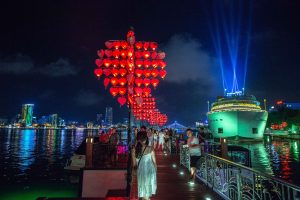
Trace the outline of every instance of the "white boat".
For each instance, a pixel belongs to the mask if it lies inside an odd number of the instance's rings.
[[[212,104],[211,110],[207,113],[208,117],[209,127],[215,139],[216,138],[221,138],[242,139],[240,138],[249,139],[262,139],[263,137],[268,115],[267,111],[261,109],[260,104],[253,95],[249,96],[243,95],[234,95],[232,96],[228,96],[222,97]]]

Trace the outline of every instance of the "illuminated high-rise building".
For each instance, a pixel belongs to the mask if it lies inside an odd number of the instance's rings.
[[[27,127],[32,125],[33,114],[33,110],[34,104],[23,104],[22,107],[22,123]]]
[[[106,107],[105,117],[105,121],[106,125],[111,126],[113,121],[113,111],[112,107]]]

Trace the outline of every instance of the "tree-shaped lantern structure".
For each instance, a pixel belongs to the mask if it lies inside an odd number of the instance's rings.
[[[165,52],[157,52],[158,45],[156,42],[142,41],[135,41],[135,33],[131,29],[127,34],[127,40],[110,40],[105,43],[106,49],[102,49],[97,52],[99,58],[97,58],[95,62],[97,67],[94,71],[95,75],[99,78],[103,75],[105,77],[103,81],[105,88],[108,88],[112,96],[117,98],[118,103],[122,106],[127,103],[130,109],[138,106],[142,111],[143,115],[133,113],[137,119],[145,120],[150,123],[150,116],[152,112],[147,103],[145,104],[151,96],[152,88],[156,88],[161,80],[158,79],[164,79],[167,73],[165,69],[166,65],[165,59]],[[158,125],[158,121],[152,122]],[[155,101],[154,106],[155,108]]]

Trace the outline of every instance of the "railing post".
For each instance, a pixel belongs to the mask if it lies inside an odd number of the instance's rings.
[[[241,171],[239,168],[238,171],[236,175],[237,190],[237,199],[239,200],[243,199],[242,198],[241,191],[242,193],[241,186],[242,186],[241,179]]]
[[[225,138],[220,138],[221,144],[221,152],[222,158],[227,159],[228,159],[228,147],[227,142]]]
[[[88,168],[92,168],[93,166],[93,137],[90,136],[86,138],[86,160],[85,167]]]

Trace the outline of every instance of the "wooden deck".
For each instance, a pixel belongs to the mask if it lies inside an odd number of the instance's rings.
[[[161,152],[162,153],[156,153],[156,157],[158,166],[157,173],[157,194],[150,199],[153,200],[175,200],[179,199],[186,200],[195,200],[197,199],[202,200],[211,199],[215,200],[222,199],[221,197],[212,191],[204,184],[195,182],[193,186],[189,182],[189,175],[187,171],[183,168],[179,166],[179,156],[177,155],[174,156],[169,154],[165,155]],[[137,194],[137,181],[136,177],[133,177],[132,184],[130,199],[136,200],[138,199]],[[180,174],[180,172],[184,172],[184,175]]]

